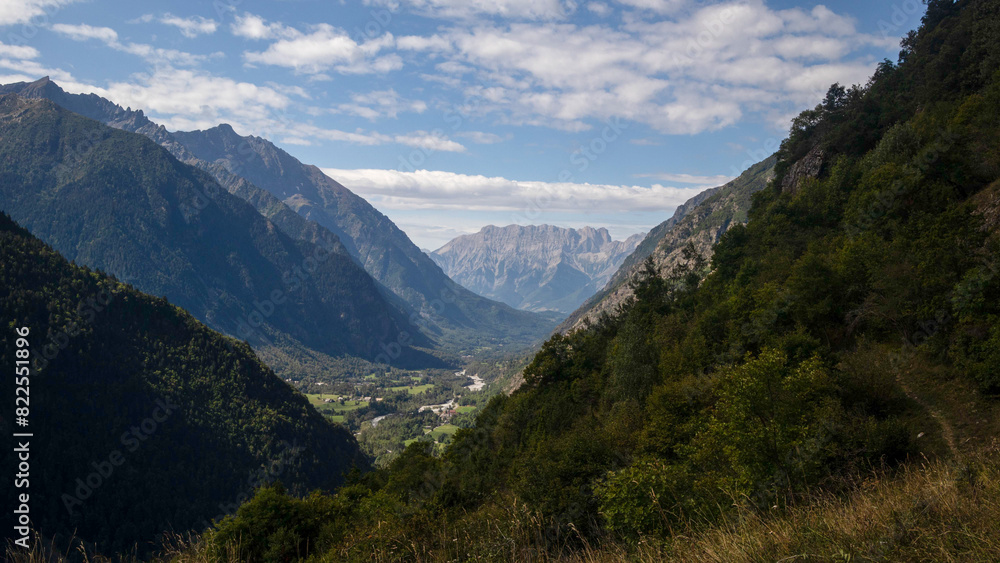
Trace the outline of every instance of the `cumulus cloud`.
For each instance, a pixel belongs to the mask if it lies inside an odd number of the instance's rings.
[[[411,101],[403,98],[392,88],[387,90],[377,91],[361,94],[355,94],[351,96],[351,103],[340,104],[335,108],[335,112],[359,116],[373,121],[379,118],[395,118],[401,113],[405,112],[422,113],[427,110],[427,104],[419,100]]]
[[[249,39],[260,40],[279,38],[289,38],[299,35],[296,30],[279,23],[269,23],[260,16],[248,13],[237,15],[234,22],[230,27],[231,32],[237,36]]]
[[[140,74],[132,76],[129,81],[115,81],[104,87],[86,85],[70,86],[59,82],[67,91],[93,93],[107,98],[124,107],[142,108],[158,122],[173,130],[206,129],[227,121],[242,132],[270,130],[276,121],[275,114],[288,108],[292,101],[287,95],[273,88],[211,75],[203,71],[159,67],[151,74]]]
[[[493,133],[478,131],[466,131],[455,134],[460,137],[468,139],[473,143],[485,145],[496,144],[509,140],[510,137],[502,137]]]
[[[670,14],[676,12],[690,3],[688,0],[618,0],[619,3],[633,8],[652,11],[661,14]]]
[[[212,34],[217,30],[218,24],[213,20],[198,16],[186,18],[182,18],[168,13],[161,17],[159,21],[164,24],[178,28],[185,37],[193,38],[205,34]]]
[[[602,2],[589,2],[587,5],[587,10],[601,17],[607,17],[613,12],[612,8],[608,5]]]
[[[84,24],[78,24],[74,25],[66,24],[56,24],[52,26],[52,30],[75,40],[81,40],[96,39],[108,43],[116,42],[118,39],[118,35],[116,31],[107,27],[97,27]]]
[[[57,10],[64,6],[72,3],[77,0],[4,0],[0,5],[0,26],[28,23],[34,21],[42,22]]]
[[[221,123],[231,124],[241,135],[251,134],[279,140],[284,144],[309,145],[316,141],[345,142],[364,146],[399,145],[419,149],[425,152],[465,152],[466,147],[439,132],[416,131],[394,134],[363,130],[347,131],[322,127],[297,120],[292,110],[294,97],[306,98],[302,89],[283,87],[279,85],[263,86],[212,75],[207,72],[166,67],[157,68],[152,74],[137,74],[128,81],[113,82],[106,87],[77,83],[66,73],[46,70],[31,61],[22,61],[29,64],[6,64],[0,58],[0,67],[23,72],[7,82],[27,80],[31,76],[52,75],[65,90],[75,93],[94,93],[107,98],[124,107],[142,108],[156,121],[171,130],[191,130],[212,128]]]
[[[399,37],[396,41],[397,48],[401,50],[414,51],[446,51],[450,50],[452,46],[450,40],[436,34],[428,37],[414,36],[407,36]]]
[[[406,4],[420,13],[432,17],[452,19],[470,19],[480,16],[496,16],[513,19],[534,20],[547,20],[562,19],[574,13],[577,9],[576,0],[401,0]],[[400,0],[366,0],[367,5],[397,6]]]
[[[326,174],[381,208],[403,210],[446,210],[501,211],[530,214],[540,212],[563,213],[578,213],[582,210],[600,209],[603,213],[618,213],[660,211],[667,212],[703,191],[704,187],[686,188],[669,187],[657,184],[650,187],[530,181],[520,181],[499,177],[491,177],[422,170],[411,172],[392,170],[367,170],[323,169]]]
[[[665,182],[674,183],[698,185],[714,187],[724,185],[734,178],[725,175],[709,176],[702,176],[686,174],[672,173],[656,173],[654,174],[636,174],[635,177],[653,179]]]
[[[146,44],[120,41],[117,31],[107,27],[97,27],[84,24],[54,24],[51,29],[55,32],[77,41],[97,40],[102,42],[109,47],[118,51],[138,56],[152,64],[163,64],[189,66],[195,65],[209,58],[202,55],[196,55],[177,50],[159,48]]]
[[[619,0],[623,4],[650,17],[625,17],[621,24],[580,25],[556,21],[482,22],[439,30],[432,39],[406,38],[407,49],[431,51],[446,60],[435,65],[440,74],[424,75],[427,80],[454,87],[457,83],[451,75],[475,73],[475,81],[467,81],[463,93],[478,100],[479,114],[495,114],[502,123],[540,125],[571,131],[585,130],[597,120],[618,117],[650,126],[666,134],[694,134],[721,129],[741,121],[750,113],[762,115],[764,122],[817,102],[831,83],[864,83],[874,67],[875,59],[857,53],[866,47],[888,47],[884,39],[859,32],[855,21],[825,8],[774,10],[759,0],[733,0],[710,4],[668,0]]]
[[[38,50],[30,46],[10,45],[4,43],[0,40],[0,57],[9,57],[15,59],[32,59],[37,58],[40,54]]]
[[[392,53],[379,56],[381,51],[394,47],[396,41],[390,33],[358,43],[344,30],[325,23],[312,25],[306,33],[279,23],[268,23],[260,17],[248,14],[241,17],[231,27],[234,34],[251,39],[275,39],[264,51],[249,51],[244,53],[244,59],[249,66],[258,64],[290,68],[299,73],[317,75],[331,69],[344,74],[387,73],[402,68],[402,59],[398,54]]]

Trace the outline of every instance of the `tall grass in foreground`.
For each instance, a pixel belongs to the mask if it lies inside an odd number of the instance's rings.
[[[910,465],[894,473],[861,479],[850,492],[841,496],[818,494],[804,504],[766,514],[749,508],[735,507],[724,521],[697,530],[675,530],[670,537],[625,544],[608,539],[590,543],[580,536],[554,537],[546,533],[546,523],[523,504],[509,497],[467,514],[455,522],[411,522],[404,528],[387,523],[374,530],[360,530],[317,560],[328,561],[404,561],[437,562],[455,561],[568,562],[575,563],[673,560],[699,562],[816,561],[850,562],[873,561],[1000,561],[1000,450],[995,447],[962,461],[936,461]],[[196,543],[183,545],[169,557],[175,562],[207,563],[204,547]],[[227,561],[235,561],[233,548]]]
[[[608,539],[589,542],[578,534],[561,537],[549,535],[544,521],[518,500],[509,497],[467,514],[453,522],[418,522],[404,527],[389,524],[374,530],[359,530],[336,547],[313,559],[319,561],[427,562],[484,561],[593,563],[666,560],[700,562],[828,561],[833,562],[896,561],[1000,561],[1000,450],[996,446],[961,461],[940,461],[912,464],[895,473],[863,479],[847,495],[816,495],[807,503],[767,514],[741,506],[733,509],[725,520],[699,530],[675,530],[670,537],[625,544]],[[208,563],[213,560],[199,537],[173,536],[159,560],[180,563]],[[31,552],[8,547],[5,560],[20,563],[54,562],[64,559],[38,542]],[[238,546],[232,545],[220,560],[238,562]],[[74,554],[73,559],[98,562],[107,560]]]

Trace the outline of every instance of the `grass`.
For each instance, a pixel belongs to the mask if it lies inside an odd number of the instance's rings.
[[[996,561],[1000,558],[1000,467],[999,452],[995,449],[969,462],[961,463],[941,461],[908,468],[897,478],[876,477],[863,482],[846,498],[826,497],[778,516],[742,513],[723,524],[689,538],[675,538],[671,555],[680,561],[768,561],[806,559],[825,561]]]
[[[475,411],[478,408],[475,406],[460,406],[455,409],[457,413],[467,413]]]
[[[874,474],[857,481],[851,493],[843,495],[817,495],[806,504],[770,514],[746,508],[735,509],[726,521],[701,530],[675,529],[668,538],[650,538],[629,544],[603,539],[547,536],[545,522],[521,502],[505,493],[457,521],[411,531],[422,534],[418,541],[397,529],[366,530],[352,542],[356,548],[377,548],[354,556],[367,561],[522,561],[584,563],[602,563],[672,561],[707,563],[741,563],[777,561],[863,562],[1000,561],[1000,443],[994,442],[992,446],[959,462],[947,460],[911,464],[895,474]],[[178,538],[160,560],[181,563],[210,561],[198,537]],[[9,549],[5,559],[19,563],[49,562],[47,550],[36,548],[32,554]],[[378,544],[371,544],[372,534],[378,534]],[[398,546],[411,547],[415,551],[399,550]],[[222,561],[237,561],[232,555]],[[89,561],[108,561],[99,557]]]
[[[339,413],[342,422],[342,414],[351,411],[357,410],[368,406],[370,402],[351,400],[345,401],[344,405],[339,404],[336,400],[336,396],[324,394],[308,394],[306,395],[310,402],[316,409],[325,414],[334,413]],[[325,403],[325,399],[333,399],[332,403]]]
[[[411,386],[401,386],[393,387],[389,388],[389,391],[395,391],[393,392],[403,391],[407,391],[411,395],[416,395],[421,394],[430,390],[434,387],[434,384],[423,384],[425,385]]]
[[[457,426],[450,424],[444,424],[446,425],[439,426],[433,430],[428,433],[436,440],[438,440],[443,436],[453,436],[460,428]]]

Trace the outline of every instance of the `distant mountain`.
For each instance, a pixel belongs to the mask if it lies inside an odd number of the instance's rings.
[[[31,100],[6,94],[0,100],[0,208],[69,259],[108,272],[146,292],[166,297],[214,328],[248,341],[278,370],[289,374],[315,370],[343,354],[372,360],[409,328],[415,345],[427,342],[409,327],[405,313],[390,302],[384,291],[351,257],[333,234],[315,242],[293,239],[246,202],[222,189],[208,174],[178,161],[167,151],[143,136],[113,129],[69,111],[46,100]],[[403,345],[398,361],[437,366],[436,361]]]
[[[198,158],[242,178],[267,191],[306,218],[328,229],[340,238],[348,250],[371,275],[405,301],[414,311],[413,322],[439,337],[439,343],[455,350],[465,350],[503,341],[522,346],[535,342],[549,333],[555,324],[551,317],[534,315],[479,296],[454,282],[389,219],[364,200],[314,166],[304,164],[270,142],[258,137],[237,135],[229,125],[221,125],[210,130],[173,133],[174,138]]]
[[[248,202],[292,239],[312,242],[336,239],[365,270],[387,289],[386,298],[408,311],[408,324],[402,334],[424,332],[437,338],[437,346],[457,351],[505,343],[523,347],[543,339],[558,322],[551,317],[522,312],[478,296],[453,282],[386,217],[365,201],[322,173],[317,167],[305,165],[263,138],[239,135],[226,123],[210,130],[175,134],[149,120],[141,110],[126,109],[96,95],[67,93],[46,77],[35,82],[0,85],[0,93],[16,93],[25,97],[48,99],[67,109],[117,128],[143,134],[169,150],[177,159],[208,172],[229,192]],[[385,343],[391,349],[398,337]]]
[[[537,311],[552,311],[568,314],[578,307],[588,298],[605,286],[627,256],[631,254],[645,235],[635,235],[624,241],[614,241],[606,229],[585,228],[577,230],[546,225],[536,226],[511,225],[506,227],[487,226],[476,234],[458,237],[431,254],[436,263],[453,279],[474,292],[524,310]]]
[[[12,399],[0,406],[0,430],[9,438],[13,432],[34,434],[17,440],[28,443],[30,454],[29,487],[17,489],[10,480],[0,491],[5,506],[16,507],[15,493],[29,493],[31,526],[62,553],[69,538],[81,539],[104,553],[145,552],[164,530],[200,530],[240,504],[261,482],[275,478],[301,494],[317,488],[332,490],[353,466],[368,467],[351,433],[327,421],[257,358],[248,345],[210,330],[181,309],[89,269],[76,267],[0,212],[0,364],[11,370],[3,385],[3,395]],[[18,137],[25,151],[63,151],[65,137],[35,126],[40,110],[72,127],[84,127],[84,119],[0,97],[5,119],[17,103],[26,135]],[[15,426],[15,396],[31,398],[27,426]],[[20,348],[28,350],[30,375],[15,384],[14,367]],[[3,467],[16,468],[18,459],[12,441],[0,455]],[[68,222],[67,228],[87,230],[86,221],[58,213],[50,222]],[[12,179],[10,149],[0,157],[4,186]],[[25,345],[18,345],[16,329],[28,328]],[[142,151],[162,151],[143,138]],[[62,192],[69,206],[82,201]],[[68,172],[86,182],[84,170]],[[15,393],[15,385],[25,385],[28,393]],[[107,226],[107,237],[112,240],[115,226]],[[49,172],[38,168],[33,173],[41,178]],[[94,155],[103,167],[112,163]],[[43,147],[27,139],[47,141]],[[116,143],[125,151],[130,143]]]
[[[681,260],[684,247],[691,243],[702,257],[710,260],[713,246],[732,225],[746,223],[752,194],[763,189],[773,177],[777,156],[772,156],[754,165],[738,177],[725,185],[707,190],[679,207],[671,218],[654,228],[623,263],[604,288],[588,299],[561,324],[558,330],[564,331],[579,327],[588,321],[594,321],[603,314],[613,314],[632,294],[628,282],[635,277],[648,257],[653,257],[656,268],[662,273],[666,273]]]

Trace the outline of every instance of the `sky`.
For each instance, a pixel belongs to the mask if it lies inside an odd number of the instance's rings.
[[[531,224],[606,227],[617,240],[649,229],[672,215],[675,207],[705,189],[722,184],[776,150],[793,116],[817,104],[832,83],[864,84],[880,60],[897,58],[900,38],[920,23],[924,5],[917,0],[840,0],[830,4],[785,0],[228,0],[4,0],[0,5],[0,83],[31,81],[47,75],[69,92],[93,92],[145,114],[170,130],[196,130],[228,122],[240,133],[265,137],[308,164],[314,164],[389,216],[422,248],[434,250],[456,236],[474,232],[486,225]]]

